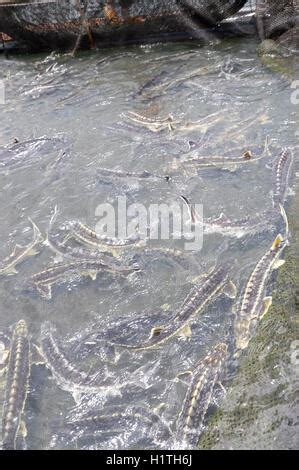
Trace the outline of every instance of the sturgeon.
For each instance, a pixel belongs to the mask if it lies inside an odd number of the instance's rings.
[[[204,420],[212,398],[215,385],[220,378],[223,366],[227,356],[228,349],[227,345],[223,343],[218,343],[204,359],[200,361],[191,374],[191,381],[184,399],[181,411],[178,418],[176,428],[177,440],[183,443],[184,447],[187,446],[195,447],[199,439],[201,433]]]
[[[24,320],[20,320],[14,328],[8,358],[7,374],[5,398],[2,421],[2,445],[4,450],[17,448],[17,439],[20,432],[25,439],[27,433],[25,424],[22,422],[28,391],[30,372],[30,344],[27,325]]]
[[[241,150],[237,155],[233,157],[231,156],[227,157],[222,155],[215,155],[199,156],[197,151],[193,151],[189,153],[189,158],[188,155],[179,159],[180,163],[184,165],[193,164],[200,168],[211,168],[216,167],[233,168],[236,166],[244,164],[253,163],[262,159],[269,156],[270,154],[269,150],[268,139],[266,139],[264,146],[260,148],[254,153],[249,149],[244,150],[242,154]],[[173,161],[171,168],[175,170],[178,166],[178,161]]]
[[[108,387],[108,382],[105,380],[103,371],[92,375],[77,369],[75,365],[71,363],[67,356],[53,335],[55,328],[49,322],[45,322],[42,326],[40,340],[41,348],[40,352],[44,359],[47,367],[49,368],[53,376],[62,389],[72,392],[87,393],[95,393],[100,391],[104,387]]]
[[[147,171],[144,171],[139,173],[127,171],[113,170],[102,168],[98,170],[98,174],[101,176],[106,177],[129,178],[142,179],[154,180],[161,179],[167,181],[165,182],[169,182],[170,178],[168,175],[162,176],[156,175],[151,173]]]
[[[229,278],[230,267],[227,263],[216,267],[206,276],[202,280],[202,284],[194,287],[184,301],[179,312],[165,325],[152,328],[149,339],[143,343],[136,345],[117,344],[113,343],[116,346],[121,346],[136,351],[152,349],[166,342],[173,337],[181,333],[187,336],[191,336],[191,330],[189,324],[192,318],[203,311],[207,305],[223,292],[229,297],[234,299],[236,296],[236,287]]]
[[[79,259],[75,261],[67,263],[61,262],[49,267],[49,268],[32,276],[29,280],[28,286],[30,290],[36,289],[42,297],[48,300],[52,299],[52,288],[54,285],[67,283],[71,281],[78,281],[85,277],[89,277],[93,280],[96,280],[98,273],[103,270],[121,275],[127,275],[141,270],[136,266],[124,266],[111,263],[106,263],[99,259]]]
[[[279,258],[288,242],[279,234],[275,239],[269,250],[265,253],[256,265],[249,278],[246,285],[240,306],[237,310],[234,323],[234,330],[235,344],[237,351],[236,355],[238,356],[242,350],[246,349],[252,336],[254,327],[257,323],[268,311],[272,303],[272,297],[268,296],[264,297],[267,280],[272,271],[283,265],[285,261]]]
[[[251,216],[244,217],[240,219],[230,219],[222,212],[219,217],[201,218],[196,211],[194,206],[187,197],[181,195],[180,197],[187,206],[192,224],[197,224],[202,225],[204,233],[221,233],[221,234],[239,238],[249,234],[260,233],[273,229],[274,223],[278,217],[278,211],[273,209]]]
[[[102,251],[107,251],[107,247],[117,248],[121,248],[138,243],[143,246],[145,245],[145,241],[140,239],[138,234],[132,236],[125,239],[120,239],[109,237],[105,235],[100,236],[88,226],[79,221],[75,220],[66,223],[65,227],[70,232],[65,239],[66,242],[69,238],[73,238],[78,241],[85,244],[85,245],[94,247]]]
[[[171,131],[175,128],[173,127],[174,123],[174,117],[170,115],[164,118],[156,118],[154,119],[143,116],[135,112],[129,111],[126,116],[129,119],[133,122],[139,125],[143,126],[147,128],[151,131],[154,132],[158,132],[166,128],[167,129]]]
[[[66,423],[69,428],[80,431],[84,430],[86,432],[99,432],[103,433],[112,432],[120,432],[126,430],[129,426],[133,427],[137,422],[140,423],[139,429],[145,425],[148,427],[148,433],[153,433],[153,427],[157,425],[159,434],[168,437],[166,438],[172,437],[171,431],[158,414],[153,410],[149,410],[142,406],[133,406],[124,410],[123,407],[116,406],[109,409],[90,412],[78,418],[72,420],[68,419]]]
[[[283,205],[286,199],[286,193],[287,195],[289,177],[290,175],[293,162],[293,153],[290,149],[286,148],[280,155],[277,159],[274,166],[274,173],[275,187],[273,197],[273,203],[274,207],[278,207],[280,204]]]

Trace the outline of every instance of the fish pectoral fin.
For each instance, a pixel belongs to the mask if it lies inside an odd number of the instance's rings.
[[[16,266],[10,266],[6,268],[5,267],[2,271],[1,269],[1,274],[8,275],[8,276],[13,275],[19,274],[18,273],[18,272],[15,267]]]
[[[4,376],[6,374],[7,370],[8,366],[7,368],[7,363],[3,363],[5,364],[1,364],[0,367],[0,378]]]
[[[98,272],[96,271],[89,271],[87,275],[94,281],[98,278],[97,277]]]
[[[154,337],[159,336],[159,334],[163,331],[164,327],[163,326],[160,326],[152,328],[150,335],[150,339],[152,339]]]
[[[159,415],[162,410],[168,408],[169,405],[167,403],[163,402],[164,403],[161,403],[157,406],[154,408],[153,407],[153,412],[157,415]]]
[[[195,177],[199,175],[198,174],[197,168],[194,167],[190,167],[192,166],[186,168],[186,166],[184,166],[183,169],[185,176],[191,178],[191,177]]]
[[[274,270],[278,269],[279,268],[285,264],[285,260],[283,259],[279,259],[281,260],[276,260],[273,265],[272,268]]]
[[[24,420],[21,420],[20,423],[19,427],[18,434],[24,438],[24,439],[26,438],[28,434],[26,425]]]
[[[191,338],[192,336],[192,332],[191,328],[189,324],[188,324],[186,325],[185,325],[183,329],[182,329],[178,332],[178,336],[186,337],[187,338]]]
[[[42,297],[48,300],[51,300],[52,296],[52,286],[49,284],[36,284],[36,288],[38,292],[39,292]]]
[[[10,353],[10,349],[7,349],[5,348],[2,353],[2,356],[0,366],[1,368],[6,367],[8,363],[9,353]]]
[[[236,165],[227,166],[226,168],[224,165],[223,169],[228,171],[232,173],[236,172],[238,169],[238,165],[234,164]]]
[[[232,299],[235,299],[237,295],[237,289],[235,285],[232,281],[229,281],[224,287],[223,292],[226,296]]]
[[[281,234],[279,234],[274,241],[271,247],[271,250],[274,250],[278,248],[284,240]]]
[[[46,361],[41,349],[38,345],[34,344],[32,344],[31,347],[31,360],[32,364],[37,365],[41,365],[45,364]]]
[[[111,253],[112,256],[117,259],[121,259],[121,246],[119,249],[110,247],[107,247],[106,251]]]
[[[268,296],[263,299],[263,308],[260,315],[260,319],[262,319],[267,313],[272,304],[272,296]]]
[[[162,305],[161,308],[164,312],[165,312],[169,311],[170,307],[171,306],[167,303],[166,303]]]
[[[27,255],[28,253],[28,256],[35,256],[39,254],[40,252],[37,250],[33,248],[32,248],[28,251]]]

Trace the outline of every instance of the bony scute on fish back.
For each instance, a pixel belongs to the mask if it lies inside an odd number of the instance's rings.
[[[278,157],[275,162],[274,167],[274,182],[273,207],[279,207],[279,205],[283,205],[287,197],[287,193],[289,186],[289,181],[291,173],[294,158],[293,153],[290,148],[285,148]]]

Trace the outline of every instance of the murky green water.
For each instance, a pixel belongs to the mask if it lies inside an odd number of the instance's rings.
[[[100,203],[115,203],[118,196],[126,196],[129,203],[164,203],[179,202],[179,195],[184,193],[193,203],[203,204],[204,217],[217,217],[223,212],[232,220],[271,209],[272,173],[269,165],[284,147],[295,147],[296,113],[290,99],[290,82],[264,67],[256,54],[256,41],[239,39],[201,48],[193,44],[147,46],[80,54],[74,60],[67,55],[0,57],[0,78],[5,80],[6,104],[0,105],[1,121],[0,146],[8,146],[17,138],[20,142],[41,137],[51,138],[36,147],[27,146],[22,164],[16,168],[3,168],[0,172],[0,257],[5,258],[16,244],[27,244],[31,239],[29,216],[43,232],[47,231],[55,206],[59,209],[57,224],[77,218],[94,228],[97,221],[95,210]],[[185,263],[166,256],[138,257],[143,272],[124,278],[102,274],[96,280],[54,289],[51,302],[24,291],[24,284],[30,275],[44,269],[55,257],[46,246],[41,253],[18,267],[19,275],[0,278],[0,331],[22,318],[28,322],[33,341],[38,342],[41,324],[47,319],[57,327],[57,335],[65,343],[82,330],[97,327],[100,332],[110,325],[115,325],[120,339],[126,331],[119,323],[145,315],[148,320],[147,326],[134,333],[137,342],[147,337],[150,329],[157,321],[161,324],[178,308],[191,288],[193,280],[220,260],[236,260],[233,278],[240,292],[254,265],[268,248],[280,227],[276,226],[276,230],[239,238],[213,234],[205,235],[201,252],[185,252]],[[129,383],[119,390],[113,386],[93,396],[83,398],[76,404],[71,394],[62,390],[43,366],[33,366],[29,395],[26,407],[27,448],[167,448],[178,444],[154,431],[149,434],[139,422],[123,432],[71,434],[64,424],[64,418],[93,410],[98,412],[119,404],[125,411],[134,405],[153,409],[164,403],[160,411],[161,417],[173,431],[187,386],[174,380],[178,373],[192,368],[219,340],[233,342],[230,333],[232,303],[221,296],[200,317],[205,325],[194,318],[191,338],[175,337],[157,350],[134,353],[122,350],[117,365],[103,364],[99,355],[81,358],[81,367],[105,368],[107,376],[117,383]],[[230,171],[221,169],[197,170],[193,167],[170,167],[186,150],[189,140],[202,143],[200,151],[207,155],[236,153],[236,148],[258,152],[269,135],[272,157],[245,164]],[[197,130],[151,132],[147,129],[129,124],[125,117],[127,111],[135,111],[152,118],[170,115],[183,122],[204,120]],[[98,177],[100,168],[137,172],[146,170],[157,175],[171,174],[172,182]],[[182,241],[165,240],[155,242],[155,246],[183,249]],[[199,74],[164,88],[159,85],[188,75],[198,68]]]

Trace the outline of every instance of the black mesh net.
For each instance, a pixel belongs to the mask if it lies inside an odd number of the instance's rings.
[[[259,34],[261,39],[270,38],[275,38],[289,30],[295,26],[296,18],[296,5],[295,7],[296,0],[257,0],[256,9],[256,14]]]
[[[256,34],[257,30],[261,39],[277,39],[280,35],[293,31],[283,39],[285,44],[293,43],[298,9],[295,4],[296,0],[178,0],[68,0],[59,1],[21,0],[0,0],[0,29],[3,39],[7,40],[7,35],[18,41],[22,41],[34,48],[58,48],[102,46],[107,43],[113,44],[187,38],[206,39],[228,33],[241,34]]]

